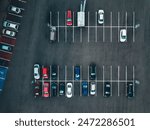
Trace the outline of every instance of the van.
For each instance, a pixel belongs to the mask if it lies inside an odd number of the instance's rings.
[[[51,26],[50,29],[50,42],[52,42],[56,40],[56,27],[55,26]]]

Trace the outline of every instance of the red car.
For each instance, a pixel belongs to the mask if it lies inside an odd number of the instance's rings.
[[[48,82],[44,82],[43,85],[43,91],[42,96],[45,97],[49,97],[50,95],[50,83]]]
[[[48,73],[48,69],[49,68],[45,67],[43,68],[42,69],[42,75],[43,79],[48,79],[49,78]]]
[[[67,13],[67,17],[66,22],[67,26],[72,26],[72,14],[71,10],[68,10]]]

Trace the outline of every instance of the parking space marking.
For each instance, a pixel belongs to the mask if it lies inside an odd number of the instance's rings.
[[[82,96],[82,88],[81,84],[82,80],[82,66],[80,66],[80,71],[81,69],[80,74],[80,96]]]
[[[73,44],[74,42],[74,11],[73,13],[73,27],[72,25],[73,31],[73,37],[72,35],[73,39]]]
[[[82,42],[82,28],[80,28],[80,42]]]
[[[127,13],[126,11],[125,18],[125,24],[126,28],[125,26],[127,32],[127,23],[128,25],[127,21],[128,17],[127,18]],[[128,37],[126,40],[127,43],[128,39]]]
[[[118,66],[118,96],[120,96],[120,85],[119,87],[120,83],[120,66]]]
[[[133,91],[135,92],[135,70],[135,66],[133,66]],[[134,96],[135,96],[135,93],[134,93],[133,92]]]
[[[95,30],[95,42],[97,42],[97,10],[95,13],[95,27],[96,25]]]
[[[67,66],[65,64],[65,85],[67,82]]]
[[[118,12],[118,43],[120,40],[120,12]]]
[[[110,78],[111,90],[111,97],[112,95],[112,66],[110,66]]]
[[[90,18],[90,12],[88,10],[88,44],[90,39],[89,36],[90,31],[89,24],[90,26],[90,21],[89,16]]]
[[[23,0],[17,0],[24,3],[27,3],[27,1]]]
[[[15,14],[9,12],[8,14],[15,16],[22,18],[24,16]]]
[[[104,81],[105,83],[104,75],[105,77],[104,71],[105,67],[104,69],[104,64],[103,66],[103,82],[102,80],[103,84],[103,97],[104,95]]]
[[[105,24],[104,26],[105,22],[104,21],[103,26],[103,42],[105,42]]]
[[[67,31],[66,18],[66,11],[65,13],[65,42],[67,42]]]
[[[112,42],[112,12],[110,12],[110,42]]]
[[[127,89],[127,81],[128,83],[127,76],[128,76],[127,73],[128,73],[127,66],[125,68],[125,81],[126,91]],[[127,90],[126,92],[126,97],[127,95]]]
[[[88,66],[88,84],[89,88],[88,97],[90,94],[90,88],[89,75],[89,64]]]
[[[58,28],[58,33],[57,31],[58,34],[57,39],[59,43],[59,12],[57,12],[57,15],[58,19],[57,17],[58,21],[57,20]]]
[[[97,96],[98,87],[97,84],[98,83],[97,80],[97,73],[96,74],[96,95],[94,96]],[[96,68],[96,73],[97,71],[97,70]]]
[[[16,39],[16,37],[12,37],[2,34],[2,36],[7,37],[12,39]]]
[[[0,57],[0,59],[8,61],[9,61],[11,60]]]
[[[74,81],[74,66],[73,64],[72,71],[72,77],[73,81],[72,79],[73,89],[73,97],[74,95],[74,87],[75,89],[74,83],[75,79]]]
[[[50,26],[52,26],[52,12],[50,10],[50,22],[49,20],[50,24],[49,22]]]
[[[133,12],[133,42],[135,42],[135,12]]]

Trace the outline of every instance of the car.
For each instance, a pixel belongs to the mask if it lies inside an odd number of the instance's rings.
[[[15,14],[20,14],[22,12],[21,8],[11,5],[8,7],[8,11],[11,12]]]
[[[120,32],[120,42],[126,42],[127,40],[127,30],[125,29],[121,29]]]
[[[40,65],[38,64],[34,64],[34,79],[40,79]]]
[[[111,87],[110,82],[105,82],[104,87],[104,97],[109,97],[111,94]]]
[[[43,89],[42,96],[46,98],[49,97],[50,97],[50,83],[48,82],[44,82],[43,85]]]
[[[75,66],[74,69],[74,80],[80,80],[80,66]]]
[[[14,23],[10,21],[7,21],[7,20],[3,22],[3,27],[9,28],[14,30],[17,31],[18,31],[19,25],[19,24]]]
[[[88,96],[88,82],[87,81],[83,81],[82,84],[82,95],[84,96]]]
[[[51,79],[53,80],[57,80],[57,73],[58,69],[57,71],[58,67],[57,65],[52,65],[51,68]]]
[[[134,91],[134,87],[133,82],[127,82],[127,96],[128,98],[132,98],[133,97],[135,92]]]
[[[34,97],[37,98],[35,97],[40,97],[41,95],[42,89],[41,88],[41,84],[39,82],[35,82],[37,83],[34,83]]]
[[[72,26],[73,22],[72,21],[72,14],[71,10],[68,10],[67,13],[66,25],[68,26]]]
[[[104,10],[98,10],[98,23],[100,24],[104,24]]]
[[[96,83],[95,82],[91,82],[90,85],[90,95],[94,96],[95,94],[96,96]]]
[[[13,47],[9,45],[1,43],[0,44],[0,50],[7,51],[8,52],[12,52],[13,51]]]
[[[64,96],[65,94],[65,83],[64,82],[60,82],[59,85],[59,96]]]
[[[56,39],[56,27],[54,26],[50,26],[50,42],[54,42]]]
[[[73,84],[70,82],[69,81],[66,85],[66,96],[67,98],[71,98],[73,95]]]
[[[12,37],[15,37],[16,36],[16,32],[8,30],[9,29],[3,29],[2,32],[2,34]]]
[[[43,67],[42,70],[42,78],[44,79],[48,79],[49,78],[49,74],[48,71],[49,71],[48,67]]]
[[[51,84],[51,95],[52,97],[56,97],[57,95],[57,83],[53,82]]]
[[[96,78],[96,65],[94,64],[90,64],[89,69],[89,79],[91,80],[95,80]]]

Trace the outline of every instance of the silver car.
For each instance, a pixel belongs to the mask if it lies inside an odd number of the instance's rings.
[[[96,96],[96,83],[95,82],[91,82],[90,85],[90,95],[94,96],[95,94]]]
[[[40,65],[38,64],[34,64],[34,78],[36,79],[40,79]]]
[[[22,12],[21,8],[11,5],[9,8],[9,11],[16,14],[20,14]]]
[[[54,26],[50,26],[50,41],[52,42],[56,40],[56,27]]]
[[[19,25],[19,24],[11,22],[12,21],[4,21],[3,24],[4,27],[12,29],[16,31],[18,31]]]
[[[104,24],[104,10],[98,10],[98,23],[100,24]]]
[[[73,95],[73,84],[70,82],[66,84],[66,96],[67,98],[71,98]]]
[[[16,36],[16,32],[5,29],[3,29],[2,32],[3,34],[11,37],[15,37]]]

